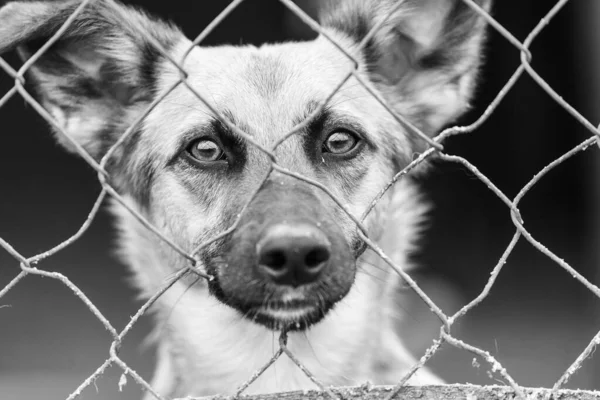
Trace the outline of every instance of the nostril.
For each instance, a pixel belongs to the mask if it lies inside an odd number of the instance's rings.
[[[260,264],[268,267],[273,270],[279,270],[284,268],[287,262],[287,258],[285,252],[281,250],[275,249],[274,250],[266,251],[261,254],[259,262]]]
[[[307,253],[305,257],[305,265],[310,269],[316,268],[321,266],[325,262],[329,259],[330,255],[329,250],[325,247],[316,247]]]
[[[318,280],[323,270],[327,268],[332,257],[331,244],[324,232],[313,225],[305,223],[290,224],[285,223],[268,226],[260,236],[256,244],[256,254],[257,258],[256,269],[261,278],[279,285],[287,285],[295,287],[312,283]]]

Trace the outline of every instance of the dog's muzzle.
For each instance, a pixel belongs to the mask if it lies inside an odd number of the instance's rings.
[[[335,207],[315,194],[312,188],[296,182],[283,185],[281,178],[277,183],[267,182],[242,215],[237,228],[226,240],[221,252],[224,262],[217,267],[214,263],[211,273],[217,277],[209,285],[212,291],[222,302],[233,307],[249,319],[272,329],[303,329],[321,320],[337,301],[343,298],[350,289],[354,281],[356,254],[354,247],[355,238],[344,236],[340,223],[342,217],[335,214]]]

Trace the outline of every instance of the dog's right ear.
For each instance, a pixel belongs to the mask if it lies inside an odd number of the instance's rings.
[[[158,43],[166,52],[185,37],[179,31],[166,23],[152,19],[143,13],[110,0],[95,0],[86,5],[56,42],[35,62],[26,75],[27,82],[32,83],[44,106],[55,119],[60,127],[80,144],[93,156],[98,158],[135,119],[154,94],[157,67],[164,56],[154,44]],[[16,48],[24,60],[29,58],[55,34],[80,5],[81,1],[18,1],[9,3],[0,9],[0,54]],[[57,135],[60,142],[72,151],[72,145],[61,135]]]
[[[330,8],[321,13],[320,19],[323,26],[343,34],[357,44],[364,40],[371,30],[378,27],[361,51],[365,67],[370,79],[379,89],[390,105],[409,118],[427,133],[433,135],[443,126],[458,117],[468,106],[480,63],[486,23],[483,17],[463,0],[334,0]],[[490,11],[492,0],[475,0],[476,4],[486,12]]]

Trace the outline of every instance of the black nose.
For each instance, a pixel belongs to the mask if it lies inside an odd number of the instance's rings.
[[[263,233],[257,244],[258,266],[260,272],[274,282],[281,285],[287,285],[295,287],[313,282],[317,279],[326,266],[331,254],[331,245],[324,233],[314,225],[307,223],[280,223],[268,227]]]

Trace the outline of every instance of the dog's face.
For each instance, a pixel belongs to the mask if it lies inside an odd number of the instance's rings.
[[[214,278],[208,285],[212,294],[247,317],[272,329],[302,329],[320,320],[352,288],[357,260],[365,249],[354,222],[329,194],[311,183],[286,173],[297,174],[323,186],[356,217],[360,217],[384,185],[423,148],[423,141],[400,122],[353,76],[325,103],[353,67],[353,62],[323,35],[309,42],[262,46],[194,48],[181,63],[188,76],[187,83],[211,105],[200,100],[185,84],[176,85],[181,73],[153,44],[160,43],[173,60],[181,61],[192,43],[177,30],[109,0],[92,2],[49,52],[36,63],[30,75],[45,106],[66,133],[99,160],[121,135],[162,93],[169,93],[156,104],[114,154],[107,166],[114,184],[147,219],[188,252],[223,232],[238,221],[236,230],[199,250],[197,259]],[[483,33],[483,20],[460,0],[341,1],[321,18],[328,34],[361,64],[358,73],[392,108],[427,133],[433,133],[465,109],[473,85]],[[40,3],[13,3],[0,10],[0,52],[18,46],[22,54],[28,56],[64,22],[78,3],[69,2],[57,4]],[[163,249],[165,275],[185,266],[184,261]],[[272,151],[278,166],[285,170],[271,172],[272,157],[257,146],[270,150],[280,139],[303,122],[303,127]],[[372,236],[382,224],[377,208],[365,221]],[[358,45],[371,28],[390,16],[363,49]],[[249,136],[254,143],[243,138],[239,130]],[[59,137],[68,148],[73,146]]]
[[[301,328],[320,319],[332,305],[346,294],[353,283],[356,260],[365,249],[353,221],[325,192],[310,184],[276,171],[264,183],[243,213],[243,207],[261,184],[271,166],[269,155],[239,137],[220,121],[185,87],[180,87],[159,104],[149,118],[145,148],[156,149],[161,153],[145,154],[149,161],[164,160],[149,189],[149,212],[162,214],[167,221],[177,220],[183,234],[172,232],[192,248],[230,227],[241,214],[238,226],[231,235],[201,250],[199,255],[209,273],[216,277],[210,286],[216,297],[253,319],[274,328],[287,320]],[[397,155],[386,149],[395,139],[386,133],[386,125],[396,125],[388,112],[357,83],[351,81],[320,111],[320,106],[351,68],[351,62],[323,38],[311,42],[262,47],[195,49],[184,65],[190,76],[190,82],[201,93],[209,93],[214,108],[266,150],[270,149],[278,140],[312,115],[307,125],[273,151],[279,166],[323,185],[355,215],[360,216],[373,198],[394,173]],[[169,87],[178,77],[174,70],[160,82],[161,89]],[[184,115],[175,126],[170,122],[177,115]],[[401,134],[397,141],[410,148]]]

